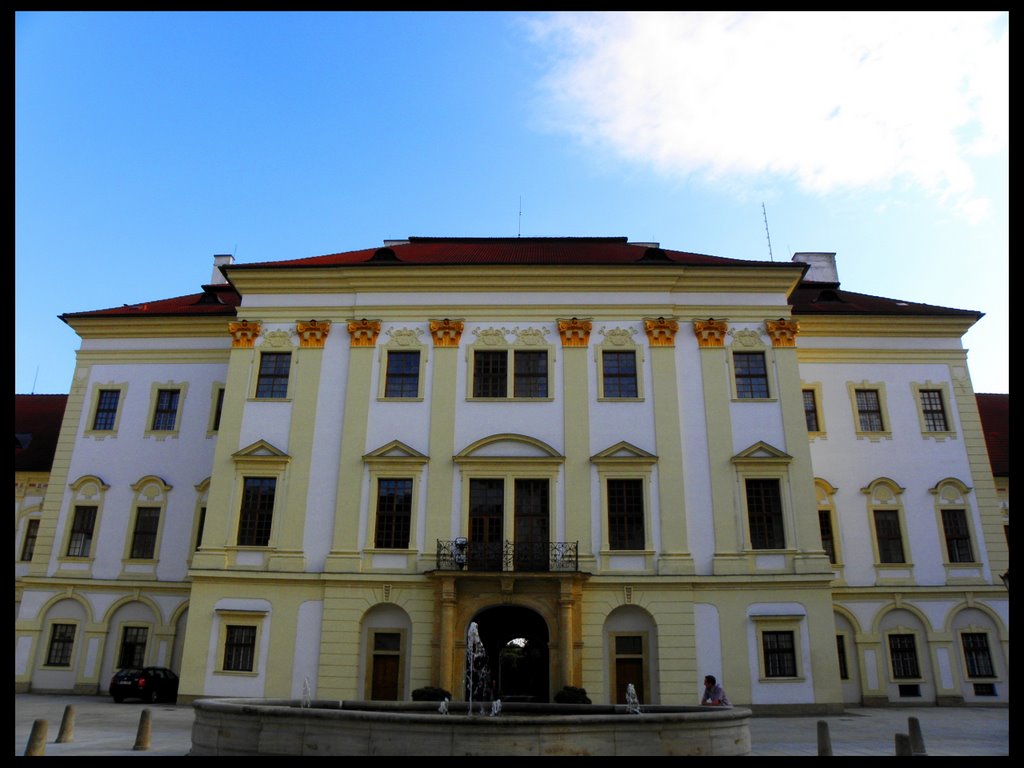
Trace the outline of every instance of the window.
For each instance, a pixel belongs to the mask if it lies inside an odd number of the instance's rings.
[[[920,389],[919,393],[925,431],[930,432],[948,432],[948,424],[943,404],[942,393],[937,389]]]
[[[473,398],[508,398],[510,389],[513,397],[519,399],[548,398],[549,350],[510,350],[493,350],[473,350],[473,377],[471,389]]]
[[[196,536],[194,550],[198,551],[202,545],[203,533],[205,524],[205,520],[207,508],[204,506],[199,509],[199,517]]]
[[[20,557],[21,562],[28,562],[32,560],[36,543],[40,521],[39,519],[29,519],[26,526],[26,530]]]
[[[962,509],[941,509],[941,516],[949,563],[971,563],[975,561],[972,552],[970,533],[967,522],[966,511]]]
[[[898,510],[875,510],[874,514],[875,528],[879,563],[905,563],[905,559]]]
[[[802,390],[806,427],[808,432],[819,432],[819,424],[815,391],[811,389]]]
[[[890,634],[889,639],[890,655],[893,679],[901,680],[906,679],[916,679],[921,678],[917,659],[915,638],[914,634]]]
[[[61,667],[70,667],[76,627],[74,624],[52,624],[46,663],[47,666]]]
[[[215,432],[219,431],[225,393],[225,387],[219,387],[216,392],[215,399],[214,414],[211,429],[211,431]]]
[[[865,432],[880,432],[884,431],[881,408],[878,390],[858,389],[855,392],[860,431]]]
[[[400,699],[402,658],[401,645],[402,636],[400,632],[386,632],[378,631],[373,633],[370,690],[370,699],[375,700],[395,701]]]
[[[641,635],[615,635],[614,640],[614,664],[616,703],[623,704],[627,703],[627,695],[629,684],[633,685],[638,704],[646,703],[644,680],[646,676],[645,665],[645,637]]]
[[[996,676],[989,648],[988,637],[986,633],[970,632],[961,633],[961,639],[967,671],[967,677],[972,678],[990,678]]]
[[[489,352],[477,351],[474,355],[474,397],[507,397],[507,352]]]
[[[841,680],[848,680],[849,676],[845,644],[845,637],[842,635],[836,635],[836,644],[837,650],[839,671]]]
[[[90,557],[94,526],[98,507],[94,506],[76,506],[70,534],[67,552],[67,557]]]
[[[514,397],[519,398],[545,398],[548,394],[547,381],[548,383],[547,356],[545,351],[518,351],[514,351]]]
[[[160,507],[139,507],[137,510],[130,554],[130,559],[152,559],[155,555],[158,527],[159,529]]]
[[[291,352],[264,352],[261,356],[255,396],[260,399],[287,398],[288,384],[291,361]]]
[[[413,480],[408,479],[379,478],[378,483],[375,548],[406,549],[409,545]]]
[[[820,529],[823,548],[829,558],[830,563],[835,564],[837,563],[833,532],[831,510],[825,509],[819,509],[818,512]]]
[[[639,394],[637,372],[637,356],[635,351],[606,351],[602,351],[602,379],[603,385],[602,396],[606,398],[637,398]]]
[[[745,483],[748,518],[750,531],[751,549],[781,549],[785,547],[785,540],[780,490],[778,479],[747,479]]]
[[[118,662],[119,669],[144,667],[145,663],[145,655],[148,632],[147,627],[124,627],[122,633],[122,639]]]
[[[243,496],[240,515],[237,542],[239,546],[267,546],[271,532],[276,486],[276,478],[260,477],[245,477],[243,487]]]
[[[92,429],[96,431],[111,431],[115,429],[117,410],[121,391],[117,389],[104,389],[99,391]]]
[[[420,351],[388,351],[387,356],[385,389],[384,398],[419,398]]]
[[[158,389],[152,424],[151,431],[173,431],[175,427],[180,391],[175,389]]]
[[[796,652],[793,631],[763,631],[762,640],[765,677],[771,678],[796,676]]]
[[[735,372],[736,397],[742,399],[761,399],[769,397],[768,380],[764,352],[737,352],[733,354]]]
[[[240,671],[251,672],[254,668],[254,664],[256,637],[256,627],[248,625],[227,625],[226,632],[223,667],[223,671]]]
[[[644,518],[644,488],[642,479],[607,479],[607,490],[609,545],[612,550],[643,550],[645,545]]]

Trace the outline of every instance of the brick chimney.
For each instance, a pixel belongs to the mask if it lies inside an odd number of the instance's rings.
[[[229,254],[219,254],[214,256],[214,265],[210,284],[224,284],[228,282],[219,269],[222,266],[227,266],[234,263],[234,257]]]
[[[792,261],[805,263],[811,266],[805,274],[803,280],[810,282],[832,283],[839,284],[835,256],[835,252],[796,252],[792,257]]]

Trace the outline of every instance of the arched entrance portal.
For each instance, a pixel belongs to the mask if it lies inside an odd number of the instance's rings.
[[[533,610],[519,606],[500,606],[483,610],[474,617],[486,655],[494,698],[506,701],[549,702],[549,671],[548,628],[542,617]]]

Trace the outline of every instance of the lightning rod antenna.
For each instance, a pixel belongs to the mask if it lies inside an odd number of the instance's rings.
[[[766,233],[768,244],[770,259],[773,263],[774,260],[772,252],[770,237],[770,233],[768,227],[766,211],[764,203],[762,203],[762,208],[765,225]]]
[[[519,200],[518,227],[517,232],[517,237],[521,237],[521,228],[522,206],[522,200],[520,195]]]

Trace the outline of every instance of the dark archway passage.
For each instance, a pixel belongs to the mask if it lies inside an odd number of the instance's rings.
[[[486,653],[493,698],[505,701],[522,701],[549,702],[549,669],[548,628],[542,617],[533,610],[519,606],[500,606],[483,610],[474,618]]]

